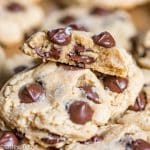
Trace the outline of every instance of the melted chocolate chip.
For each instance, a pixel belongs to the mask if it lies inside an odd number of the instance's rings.
[[[150,143],[147,142],[141,139],[138,139],[132,143],[132,149],[135,150],[150,150]]]
[[[144,92],[141,92],[138,97],[137,97],[134,105],[133,106],[129,106],[129,110],[137,111],[141,111],[144,110],[147,103],[146,96]]]
[[[50,133],[49,136],[41,139],[44,143],[51,145],[53,145],[64,141],[64,138],[63,138],[59,135],[52,133]]]
[[[67,27],[71,27],[73,30],[84,31],[88,31],[87,28],[81,25],[77,24],[71,24]]]
[[[57,66],[59,66],[63,68],[65,70],[72,70],[70,71],[80,70],[81,68],[75,66],[71,66],[66,64],[57,63]]]
[[[6,6],[6,9],[9,11],[14,12],[18,12],[26,10],[25,9],[22,5],[16,2],[11,2],[10,4]]]
[[[71,33],[70,28],[61,28],[57,29],[53,29],[55,30],[48,31],[47,36],[48,34],[48,39],[52,42],[56,44],[64,46],[69,44],[71,41]]]
[[[96,44],[105,48],[110,48],[115,46],[116,45],[115,42],[114,38],[112,36],[109,32],[103,32],[98,35],[95,35],[92,37],[95,44]]]
[[[89,51],[89,50],[85,48],[85,47],[80,44],[76,44],[73,49],[73,51],[68,54],[69,58],[73,61],[75,61],[77,63],[90,64],[95,62],[96,60],[92,57],[80,54],[83,52],[88,51]]]
[[[27,69],[28,67],[24,65],[21,65],[15,68],[14,69],[14,73],[16,74],[23,71]]]
[[[103,139],[101,136],[97,135],[93,136],[92,138],[85,141],[79,142],[82,144],[83,144],[87,145],[96,143],[102,141]]]
[[[19,98],[21,99],[21,103],[31,103],[36,102],[41,99],[39,98],[44,94],[44,90],[42,86],[40,85],[42,84],[36,83],[30,83],[32,84],[24,85],[26,86],[22,88],[19,92]]]
[[[87,98],[91,100],[95,103],[99,104],[99,97],[97,93],[92,89],[92,86],[83,86],[79,88],[83,89],[85,93]]]
[[[68,55],[71,60],[76,62],[77,63],[90,64],[94,63],[96,61],[93,57],[82,55],[84,56],[80,56],[74,53],[69,53]]]
[[[107,89],[107,87],[110,91],[118,93],[121,93],[127,88],[128,84],[128,79],[114,76],[107,76],[103,78],[104,87]]]
[[[38,56],[40,56],[42,58],[50,58],[59,59],[60,57],[61,49],[59,48],[54,47],[56,46],[52,46],[50,50],[48,52],[44,52],[41,50],[37,48],[38,49],[35,49],[36,52]]]
[[[15,148],[19,143],[18,139],[17,138],[13,132],[4,132],[0,138],[0,146],[4,148],[6,150],[10,150],[15,149]]]
[[[76,20],[74,16],[67,15],[69,16],[66,16],[60,19],[59,22],[62,24],[66,25],[71,23],[75,21]]]
[[[102,8],[98,7],[96,7],[92,9],[90,13],[90,14],[95,15],[103,16],[106,15],[110,14],[112,11]]]
[[[82,125],[88,122],[92,119],[93,114],[93,110],[92,109],[89,105],[89,104],[83,101],[76,101],[70,105],[68,113],[69,113],[71,121],[77,124],[82,124]]]

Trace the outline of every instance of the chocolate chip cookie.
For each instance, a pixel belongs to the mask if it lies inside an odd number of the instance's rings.
[[[134,105],[129,106],[128,110],[123,116],[123,117],[118,120],[119,123],[130,124],[130,123],[134,123],[141,127],[142,129],[150,132],[150,71],[148,70],[143,70],[144,77],[145,81],[144,83],[145,83],[142,91],[136,99],[135,103],[134,104]]]
[[[134,103],[136,97],[141,89],[143,82],[142,74],[132,61],[129,59],[128,63],[132,63],[129,66],[131,67],[127,77],[125,78],[114,76],[106,75],[90,71],[90,70],[58,63],[57,64],[49,62],[50,63],[43,64],[32,70],[18,74],[11,79],[3,88],[1,93],[0,106],[1,111],[0,114],[2,118],[11,129],[17,128],[18,131],[25,134],[25,137],[32,143],[37,143],[46,148],[50,146],[59,148],[74,141],[85,141],[96,135],[99,127],[107,124],[110,119],[114,120],[127,109],[130,105]]]
[[[103,32],[99,34],[94,35],[88,32],[75,30],[71,27],[66,27],[68,28],[60,28],[41,32],[37,32],[37,33],[32,35],[26,42],[22,48],[23,52],[26,54],[36,58],[40,58],[44,61],[48,61],[48,60],[67,64],[77,66],[83,68],[89,68],[95,71],[111,75],[113,75],[125,77],[127,74],[127,62],[128,56],[128,54],[126,59],[125,57],[126,53],[125,50],[115,47],[116,43],[114,39],[110,33],[108,32]]]
[[[65,147],[65,150],[126,150],[124,149],[140,150],[149,149],[150,147],[149,135],[138,127],[139,126],[133,125],[125,125],[113,124],[105,127],[105,128],[99,129],[99,133],[94,137],[84,142],[79,142],[73,143]]]
[[[30,2],[13,0],[1,0],[0,5],[0,21],[0,43],[1,43],[5,46],[9,47],[16,46],[20,45],[20,44],[28,34],[32,32],[32,30],[34,30],[38,28],[41,24],[44,16],[43,10],[38,6]]]
[[[63,27],[67,25],[79,30],[83,30],[92,32],[96,34],[101,32],[106,31],[110,32],[112,34],[116,41],[116,45],[120,47],[122,47],[128,50],[132,49],[131,48],[131,43],[130,39],[134,36],[136,35],[136,29],[129,14],[127,12],[119,10],[116,11],[105,9],[98,7],[88,8],[76,7],[72,7],[64,10],[55,10],[55,11],[50,13],[50,14],[46,20],[45,20],[43,28],[46,29],[50,29],[58,27]]]
[[[137,62],[141,67],[145,68],[150,69],[150,31],[147,32],[147,33],[143,35],[139,35],[139,37],[137,37],[135,45],[136,47],[135,46],[136,51],[135,55]]]
[[[123,8],[127,9],[132,8],[138,5],[141,5],[147,2],[149,2],[149,0],[130,0],[126,1],[122,0],[104,0],[106,1],[102,0],[91,0],[93,1],[87,0],[71,0],[73,1],[65,0],[56,0],[56,2],[60,3],[62,5],[75,5],[73,4],[80,5],[90,7],[94,5],[95,6],[99,6],[103,7],[101,6],[108,8]]]

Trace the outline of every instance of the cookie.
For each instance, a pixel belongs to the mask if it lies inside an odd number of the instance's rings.
[[[65,0],[57,0],[55,1],[62,5],[75,5],[73,4],[84,6],[90,7],[94,5],[94,6],[98,6],[110,8],[123,8],[127,9],[132,8],[136,6],[141,5],[147,2],[149,2],[149,0],[130,0],[126,1],[122,0],[113,0],[113,3],[112,0],[104,0],[106,1],[100,0],[92,0],[94,1],[86,0],[71,0],[73,1]]]
[[[143,68],[145,68],[150,69],[150,31],[147,32],[147,33],[138,37],[137,37],[135,45],[136,47],[135,46],[136,51],[135,56],[138,64]]]
[[[142,91],[138,97],[137,98],[134,105],[129,106],[128,111],[117,121],[120,123],[126,124],[130,124],[131,122],[136,124],[142,128],[143,130],[150,131],[150,71],[148,70],[142,70],[143,72],[145,81],[143,82],[145,83]]]
[[[136,29],[129,14],[127,12],[119,10],[116,11],[94,7],[92,8],[73,7],[63,10],[56,10],[53,12],[51,12],[49,16],[44,23],[43,29],[52,29],[58,27],[63,27],[67,25],[74,26],[72,27],[77,28],[92,32],[96,34],[101,32],[106,31],[110,32],[112,34],[116,41],[117,46],[122,47],[128,50],[132,49],[131,48],[131,43],[130,39],[134,36],[136,35]],[[74,25],[77,24],[79,25]]]
[[[68,27],[66,28],[62,28],[54,29],[49,31],[37,32],[38,33],[32,35],[26,42],[22,48],[23,52],[26,54],[36,58],[40,58],[46,61],[51,60],[49,61],[54,61],[71,65],[78,66],[84,68],[89,68],[95,71],[111,75],[113,75],[125,77],[127,74],[127,66],[126,62],[127,58],[124,57],[126,54],[125,50],[116,47],[115,41],[111,34],[108,32],[103,32],[99,34],[95,35],[92,34],[88,32],[82,31],[72,30],[72,28]]]
[[[26,55],[22,54],[17,54],[15,55],[11,56],[13,57],[8,58],[5,64],[5,76],[6,80],[7,80],[14,75],[23,71],[29,70],[30,69],[34,67],[39,65],[41,62],[40,60],[34,59]]]
[[[84,142],[79,142],[73,143],[65,147],[65,150],[123,150],[127,149],[138,150],[142,150],[143,148],[148,149],[150,148],[149,137],[149,135],[145,132],[141,130],[138,126],[134,125],[128,125],[130,126],[124,125],[117,125],[112,124],[107,127],[104,127],[107,129],[101,129],[104,131],[100,131],[100,136],[99,134],[91,139],[88,140]],[[99,130],[101,130],[100,128]]]
[[[0,43],[7,47],[15,47],[19,45],[21,45],[20,44],[28,34],[36,30],[41,24],[43,20],[44,14],[42,9],[38,6],[29,2],[24,1],[12,0],[1,0],[0,5],[0,28]]]
[[[38,67],[30,71],[21,73],[17,75],[8,82],[4,91],[5,95],[3,101],[1,98],[1,105],[4,109],[3,118],[11,128],[16,128],[20,131],[26,134],[27,138],[36,143],[39,143],[45,147],[56,145],[59,147],[66,143],[68,138],[76,140],[83,140],[89,138],[94,135],[97,131],[98,127],[97,125],[103,125],[108,122],[108,120],[110,117],[110,111],[109,98],[103,88],[99,81],[94,74],[90,70],[86,69],[85,70],[73,68],[75,71],[64,71],[63,67],[58,67],[54,64],[48,63]],[[11,111],[11,107],[15,108]],[[13,116],[12,111],[15,112]],[[9,105],[7,102],[10,101]],[[27,94],[29,92],[30,96]],[[9,99],[8,101],[5,99]]]
[[[50,63],[43,64],[32,70],[18,74],[11,79],[3,88],[1,93],[0,106],[1,111],[0,114],[2,118],[10,128],[15,129],[25,134],[25,137],[33,143],[37,143],[44,147],[54,146],[58,148],[73,141],[84,141],[90,138],[96,134],[99,127],[107,124],[110,119],[114,119],[126,110],[130,105],[134,103],[136,97],[141,89],[143,82],[142,74],[138,68],[136,68],[135,64],[130,64],[133,74],[129,73],[127,78],[116,77],[94,73],[88,69],[84,69],[72,66],[61,64]]]

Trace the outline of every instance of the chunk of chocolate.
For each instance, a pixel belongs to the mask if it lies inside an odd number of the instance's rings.
[[[103,32],[98,35],[95,35],[92,37],[95,44],[96,44],[105,48],[111,48],[115,46],[116,44],[114,39],[110,33],[108,32]]]
[[[41,84],[37,83],[30,83],[32,84],[28,84],[23,87],[19,92],[19,97],[21,101],[21,103],[31,103],[39,101],[41,97],[44,93],[44,89]]]
[[[85,124],[91,120],[93,115],[93,111],[91,107],[90,108],[89,104],[83,101],[76,101],[74,102],[70,105],[69,110],[68,112],[70,116],[70,120],[75,123],[78,124],[83,124],[81,125]]]
[[[141,139],[139,139],[135,140],[132,144],[132,150],[150,150],[150,143],[147,142]]]

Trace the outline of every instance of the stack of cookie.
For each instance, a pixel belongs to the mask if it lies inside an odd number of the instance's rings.
[[[56,1],[62,5],[75,5],[64,9],[57,8],[54,12],[46,12],[38,3],[42,0],[0,0],[0,69],[1,88],[0,97],[0,149],[5,150],[150,150],[150,51],[150,30],[143,34],[139,34],[129,14],[120,8],[130,8],[139,4],[148,2],[148,0],[133,0],[125,3],[120,0],[114,0],[114,3],[110,0],[101,1],[95,0],[91,1],[87,0],[70,0]],[[6,59],[4,52],[7,49],[11,50],[18,49],[21,45],[21,53]],[[102,6],[106,8],[98,7]]]

